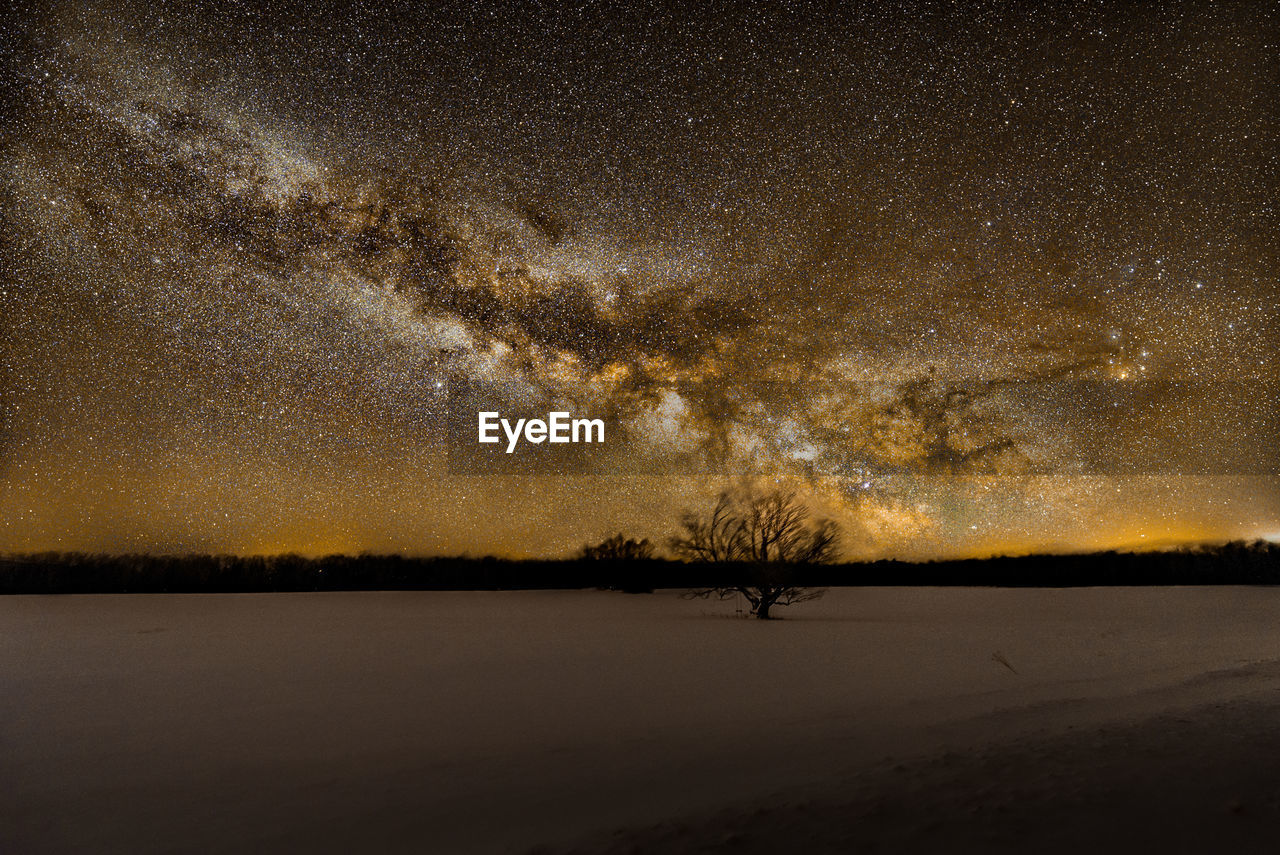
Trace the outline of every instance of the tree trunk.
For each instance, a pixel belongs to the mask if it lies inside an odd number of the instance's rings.
[[[770,609],[774,602],[772,599],[762,599],[756,609],[756,617],[759,619],[766,620],[771,619],[770,613]]]

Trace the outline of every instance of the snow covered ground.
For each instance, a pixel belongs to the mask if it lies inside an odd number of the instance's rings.
[[[896,850],[1019,847],[1045,829],[1065,850],[1100,822],[1130,818],[1191,847],[1197,830],[1242,849],[1280,833],[1280,794],[1254,779],[1280,744],[1280,588],[1028,589],[839,589],[766,623],[734,618],[734,603],[601,592],[470,592],[0,597],[0,852],[308,851],[313,852],[522,852],[539,843],[549,851],[844,851],[856,843]]]

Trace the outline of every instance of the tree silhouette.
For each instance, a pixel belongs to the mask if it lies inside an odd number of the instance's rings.
[[[595,545],[584,545],[580,553],[580,557],[587,560],[646,560],[653,558],[653,547],[648,539],[638,540],[627,538],[620,532]]]
[[[729,494],[725,492],[721,494],[710,516],[706,518],[687,510],[680,519],[684,534],[673,537],[669,544],[677,556],[691,561],[718,562],[741,560],[742,556],[739,546],[741,520],[737,517],[735,508]]]
[[[671,538],[668,545],[677,556],[686,560],[704,562],[743,562],[748,576],[744,583],[696,590],[693,595],[725,598],[742,594],[750,604],[752,614],[761,619],[770,619],[773,606],[788,605],[818,598],[826,589],[799,586],[792,582],[795,565],[826,563],[835,557],[839,528],[830,520],[810,521],[810,510],[797,500],[793,492],[776,490],[760,495],[750,493],[737,497],[722,492],[709,516],[686,511],[681,518],[682,533]]]

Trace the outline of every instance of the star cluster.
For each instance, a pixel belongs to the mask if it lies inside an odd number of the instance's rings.
[[[199,4],[150,11],[110,1],[21,8],[8,63],[18,91],[4,129],[0,549],[485,552],[552,556],[618,528],[661,538],[681,508],[742,477],[788,482],[845,527],[849,555],[929,556],[1166,543],[1261,535],[1280,528],[1275,472],[1277,238],[1277,16],[1265,4],[1158,6],[946,4],[691,4],[678,9],[584,2],[537,10],[496,2],[308,7]],[[604,468],[584,476],[452,473],[443,434],[450,391],[463,385],[498,400],[606,411],[627,433]]]

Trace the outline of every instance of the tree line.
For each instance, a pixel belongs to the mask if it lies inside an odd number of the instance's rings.
[[[47,552],[0,557],[0,593],[21,594],[387,590],[492,590],[600,588],[639,592],[669,588],[716,593],[756,581],[761,566],[737,560],[688,562],[655,558],[542,561],[515,561],[489,557],[414,558],[391,555],[337,555],[315,558],[298,556],[136,555]],[[1280,545],[1238,542],[1215,547],[1139,553],[1111,552],[923,562],[884,560],[871,562],[780,565],[789,588],[820,588],[842,586],[977,586],[1042,587],[1158,585],[1280,584]]]
[[[834,522],[817,517],[791,492],[742,489],[723,493],[706,512],[686,511],[679,518],[677,532],[664,543],[669,557],[660,557],[653,543],[618,533],[584,548],[570,560],[509,560],[492,557],[417,557],[365,554],[311,558],[290,554],[268,556],[45,553],[0,556],[0,594],[268,592],[272,591],[606,589],[640,593],[662,588],[684,589],[693,596],[746,597],[756,618],[771,618],[775,607],[812,600],[832,586],[982,586],[1053,587],[1119,585],[1280,584],[1280,545],[1259,541],[1157,552],[1066,554],[923,562],[896,561],[836,562],[841,534]]]

